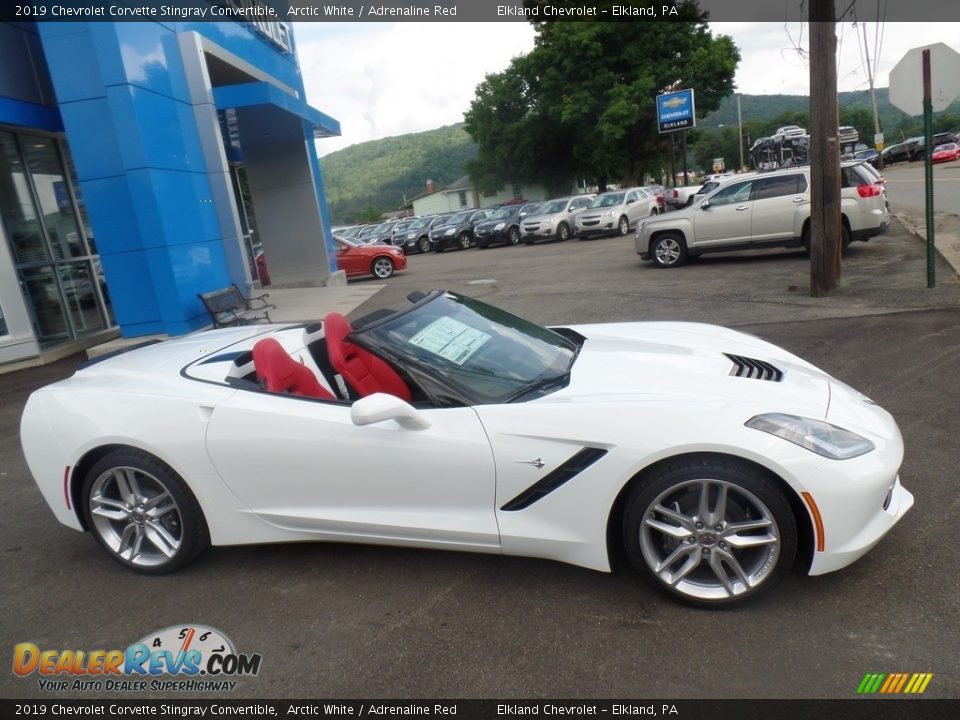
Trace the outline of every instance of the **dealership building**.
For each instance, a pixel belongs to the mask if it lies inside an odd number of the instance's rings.
[[[160,333],[179,335],[210,324],[198,294],[236,284],[245,294],[259,285],[257,255],[267,258],[273,286],[300,287],[326,284],[336,267],[324,189],[313,139],[340,134],[338,121],[307,105],[291,27],[281,22],[75,22],[0,23],[0,364],[55,354],[96,343],[120,330],[126,338]]]

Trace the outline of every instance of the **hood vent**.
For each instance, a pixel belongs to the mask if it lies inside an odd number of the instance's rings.
[[[782,380],[783,372],[773,365],[767,362],[741,356],[725,353],[725,355],[733,362],[734,366],[731,370],[730,375],[737,377],[742,377],[763,380],[778,382]]]

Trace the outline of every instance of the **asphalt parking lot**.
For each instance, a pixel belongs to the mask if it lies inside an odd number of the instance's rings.
[[[954,552],[960,520],[957,379],[960,374],[960,283],[950,265],[939,263],[937,289],[927,290],[922,244],[897,227],[891,235],[853,247],[844,263],[844,278],[835,298],[808,297],[809,259],[800,251],[775,251],[712,256],[675,270],[656,270],[634,255],[631,237],[412,256],[408,268],[355,313],[401,304],[410,290],[443,287],[470,294],[542,323],[669,319],[715,322],[752,332],[786,347],[868,394],[898,418],[907,450],[901,476],[916,498],[914,510],[868,556],[841,572],[815,578],[792,576],[775,593],[744,609],[714,612],[693,610],[663,599],[626,568],[609,575],[545,561],[387,548],[321,544],[214,549],[175,576],[140,577],[113,563],[92,540],[56,523],[26,471],[17,435],[20,410],[32,389],[71,373],[76,359],[0,377],[0,578],[0,650],[28,640],[47,648],[122,648],[152,631],[182,623],[203,623],[225,631],[240,651],[263,654],[260,676],[241,680],[236,697],[422,697],[851,698],[866,672],[933,672],[926,697],[960,697],[960,554]],[[36,682],[0,672],[1,697],[49,697]]]

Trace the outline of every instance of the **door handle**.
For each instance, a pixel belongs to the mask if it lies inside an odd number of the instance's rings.
[[[799,203],[804,202],[804,198],[800,197],[801,198],[794,198],[793,201],[795,203]]]
[[[735,208],[738,211],[748,210],[748,206],[742,205]]]

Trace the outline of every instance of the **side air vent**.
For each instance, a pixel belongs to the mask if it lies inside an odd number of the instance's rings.
[[[782,380],[783,376],[783,372],[775,366],[767,362],[759,360],[726,353],[724,354],[734,363],[730,373],[731,376],[748,378],[778,382]]]
[[[501,507],[501,511],[518,511],[526,508],[543,498],[580,473],[608,453],[606,449],[586,447],[580,451],[511,500]]]

